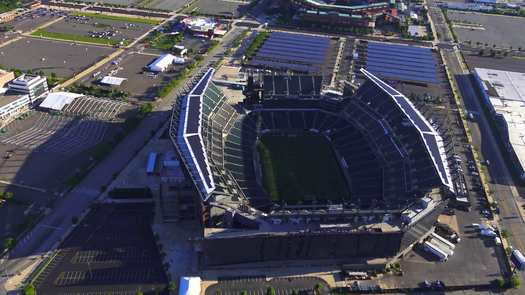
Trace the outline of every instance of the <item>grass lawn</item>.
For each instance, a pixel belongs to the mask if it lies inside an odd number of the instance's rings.
[[[151,25],[156,25],[162,22],[160,20],[145,18],[134,17],[124,16],[119,16],[103,14],[96,13],[80,12],[73,12],[72,15],[77,16],[82,16],[95,18],[100,19],[112,20],[117,21],[121,21],[131,23],[139,23]]]
[[[39,29],[31,34],[33,36],[60,40],[73,41],[91,43],[111,46],[112,45],[118,44],[122,41],[114,39],[105,39],[79,35],[73,34],[53,32],[46,31],[45,29]],[[126,40],[122,42],[125,45],[129,44],[129,41]]]
[[[172,50],[174,46],[175,45],[183,41],[183,36],[179,34],[180,35],[172,35],[164,34],[157,32],[152,36],[150,41],[149,42],[151,48],[153,48],[165,51]]]
[[[330,200],[335,202],[339,202],[345,199],[349,199],[349,193],[345,179],[330,143],[322,136],[315,134],[307,134],[296,136],[263,135],[258,148],[263,171],[263,180],[265,189],[270,195],[273,201],[283,201],[289,204],[295,204],[301,201],[311,201],[315,200],[321,202]]]

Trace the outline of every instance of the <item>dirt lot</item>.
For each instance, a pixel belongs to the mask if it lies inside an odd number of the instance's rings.
[[[70,77],[100,60],[114,51],[114,49],[109,47],[92,45],[76,44],[75,43],[41,39],[28,37],[24,38],[0,48],[0,64],[6,68],[17,68],[22,70],[43,71],[47,73],[56,73],[58,77],[66,78]]]
[[[512,46],[514,48],[525,47],[525,40],[522,33],[525,26],[525,18],[502,16],[486,14],[455,11],[448,11],[448,17],[453,22],[455,31],[461,41],[465,41],[469,40],[475,45],[477,41],[483,44],[487,43],[491,49],[494,43],[497,47],[508,47]]]

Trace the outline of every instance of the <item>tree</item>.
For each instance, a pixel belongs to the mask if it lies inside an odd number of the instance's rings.
[[[176,291],[177,287],[177,283],[175,281],[171,281],[168,286],[169,291]],[[158,236],[159,235],[155,236],[158,237]]]
[[[240,295],[248,295],[248,292],[245,290],[244,290],[240,292]]]
[[[276,291],[275,288],[270,286],[271,287],[268,287],[266,291],[266,295],[276,295]]]
[[[8,237],[4,239],[3,244],[4,249],[8,250],[13,248],[15,244],[15,240],[11,237]]]
[[[145,294],[141,291],[137,291],[136,295],[143,295]]]
[[[146,103],[142,105],[141,105],[139,109],[139,111],[142,116],[144,116],[153,111],[153,105],[150,103]]]
[[[36,290],[33,284],[31,283],[30,283],[24,287],[22,294],[25,295],[37,295]]]
[[[3,198],[7,201],[11,201],[13,198],[13,193],[11,192],[6,192],[3,194]]]
[[[314,292],[314,294],[319,295],[320,295],[323,287],[321,283],[316,283],[313,290]]]
[[[515,275],[512,275],[509,282],[509,286],[512,288],[516,289],[520,288],[521,284],[521,282],[520,278],[517,274],[513,274]]]

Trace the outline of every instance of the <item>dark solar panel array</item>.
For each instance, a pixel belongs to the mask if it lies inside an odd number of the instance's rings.
[[[324,37],[307,35],[278,32],[273,32],[263,44],[249,64],[253,66],[269,69],[282,70],[290,70],[300,72],[320,72],[322,66],[325,62],[326,54],[330,44],[330,40]]]
[[[436,163],[437,167],[437,168],[443,179],[447,179],[446,175],[446,169],[445,165],[442,161],[436,136],[433,134],[427,133],[429,134],[424,134],[425,141],[428,147],[430,152]]]
[[[432,132],[434,131],[430,128],[428,124],[422,116],[415,108],[414,106],[409,103],[406,97],[402,96],[395,96],[394,98],[398,104],[401,108],[414,123],[419,129],[420,131],[425,132]]]
[[[409,81],[428,83],[438,83],[437,68],[436,62],[430,48],[415,47],[403,45],[369,42],[367,49],[367,70],[377,75],[387,78]]]
[[[205,186],[204,189],[207,190],[214,187],[213,179],[209,172],[208,165],[206,158],[205,149],[200,138],[199,129],[202,123],[201,120],[202,116],[201,112],[203,103],[202,96],[210,79],[212,78],[214,71],[210,68],[194,87],[190,94],[184,98],[181,117],[185,120],[185,128],[180,136],[183,136],[185,140],[183,144],[185,145],[184,149],[184,157],[191,163],[192,171],[190,171],[194,177],[198,179]],[[195,170],[201,171],[202,175],[197,175]]]
[[[197,164],[200,170],[204,177],[203,181],[205,182],[207,187],[212,187],[211,175],[209,173],[207,167],[208,167],[204,153],[205,151],[198,134],[186,138],[194,155]]]
[[[208,82],[210,79],[213,73],[213,71],[208,71],[201,79],[198,84],[194,87],[194,89],[191,94],[194,95],[202,95]]]
[[[201,103],[200,98],[199,96],[189,96],[191,97],[187,98],[189,100],[186,119],[187,120],[185,133],[190,134],[197,133],[200,123],[200,107]]]

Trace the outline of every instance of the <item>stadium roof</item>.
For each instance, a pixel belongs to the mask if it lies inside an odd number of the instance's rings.
[[[358,5],[343,5],[331,4],[324,2],[326,1],[318,0],[301,0],[304,2],[319,9],[330,9],[349,10],[349,11],[366,9],[378,7],[388,7],[389,3],[388,1],[373,3]]]
[[[202,126],[203,95],[205,90],[208,86],[214,73],[214,69],[210,68],[193,88],[188,95],[183,98],[179,125],[183,127],[178,129],[178,134],[177,139],[182,155],[189,167],[189,172],[198,186],[205,200],[209,197],[210,193],[215,189],[215,184],[206,151],[201,132]]]
[[[446,155],[442,138],[434,129],[424,117],[415,107],[409,99],[395,89],[384,82],[366,70],[361,68],[361,72],[371,81],[386,93],[389,95],[406,117],[413,125],[417,130],[421,137],[431,158],[435,168],[439,175],[442,183],[452,191],[454,191],[453,185],[449,169]]]
[[[499,114],[501,119],[505,120],[507,127],[507,132],[506,136],[515,154],[521,168],[525,172],[525,73],[512,72],[488,69],[480,68],[476,68],[475,72],[480,81],[485,96],[485,100],[489,105],[493,112]]]
[[[73,102],[74,100],[75,99],[85,95],[69,92],[52,92],[54,93],[49,93],[39,106],[42,108],[50,109],[59,111],[61,110],[67,105]]]

